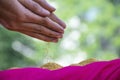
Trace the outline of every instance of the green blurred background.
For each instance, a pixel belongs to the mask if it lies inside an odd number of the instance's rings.
[[[89,58],[95,58],[101,60],[110,60],[115,59],[120,57],[120,0],[49,0],[50,4],[51,4],[57,8],[56,15],[60,17],[63,21],[65,21],[67,25],[67,29],[65,31],[64,38],[60,40],[58,44],[52,43],[47,43],[27,36],[16,32],[9,31],[4,28],[0,25],[0,69],[5,69],[13,67],[18,67],[35,66],[39,66],[50,61],[51,62],[55,62],[64,66],[66,66],[73,63],[76,63]]]

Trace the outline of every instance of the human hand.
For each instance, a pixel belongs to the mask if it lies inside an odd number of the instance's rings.
[[[58,18],[53,14],[51,14],[55,9],[48,4],[45,0],[0,0],[0,21],[4,26],[5,27],[10,30],[15,31],[17,31],[33,37],[36,38],[49,42],[57,42],[59,38],[61,38],[64,32],[65,24]]]

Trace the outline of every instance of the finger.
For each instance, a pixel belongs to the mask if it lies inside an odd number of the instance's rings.
[[[45,26],[50,29],[57,32],[62,33],[64,33],[64,28],[55,22],[51,20],[51,19],[47,17],[48,18],[43,18],[43,23],[41,23],[41,25]]]
[[[56,38],[62,38],[62,34],[60,33],[54,32],[56,31],[50,30],[51,29],[44,27],[46,26],[37,25],[39,24],[27,23],[22,23],[21,26],[23,27],[22,31],[23,30],[31,31],[36,33],[40,33],[46,36]]]
[[[58,39],[45,36],[45,35],[32,32],[20,31],[18,31],[29,36],[42,40],[48,42],[58,42]]]
[[[0,17],[5,18],[5,20],[13,21],[17,21],[22,22],[20,21],[25,22],[31,22],[38,23],[39,21],[39,24],[42,20],[42,17],[39,16],[33,13],[29,10],[25,8],[18,2],[17,5],[19,5],[19,7],[17,6],[15,7],[19,9],[15,9],[16,12],[3,9],[4,8],[0,7],[0,12],[4,14],[0,14]],[[21,14],[21,12],[22,12],[22,13]],[[16,14],[13,14],[14,13]],[[5,15],[6,15],[6,16],[5,17]]]
[[[53,21],[49,18],[48,17],[44,18],[43,18],[39,16],[29,12],[28,10],[28,12],[26,11],[28,14],[24,14],[26,15],[26,17],[24,21],[26,23],[33,23],[41,25],[46,27],[50,29],[59,33],[64,33],[64,28],[60,25],[57,23]]]
[[[55,8],[51,6],[51,5],[46,2],[46,0],[33,0],[38,3],[43,7],[51,12],[55,11]]]
[[[50,12],[42,7],[37,3],[31,0],[19,0],[20,3],[25,7],[34,13],[39,15],[45,17],[51,14],[50,13]]]
[[[66,28],[66,24],[55,15],[56,14],[51,13],[49,17],[51,19],[60,25],[64,28]]]
[[[30,11],[26,11],[27,14],[25,14],[26,16],[25,20],[23,17],[24,21],[24,22],[29,23],[33,23],[45,26],[50,29],[57,32],[62,33],[64,33],[64,28],[60,25],[49,18],[48,17],[44,18],[43,18],[39,16],[29,12]]]
[[[22,16],[19,16],[19,18],[20,18],[22,22],[31,23],[42,23],[43,19],[42,17],[35,14],[26,9],[25,8]]]

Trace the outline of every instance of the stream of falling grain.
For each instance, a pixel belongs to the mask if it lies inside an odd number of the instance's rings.
[[[51,61],[50,50],[49,52],[50,48],[50,43],[48,43],[50,42],[46,43],[45,51],[46,57],[45,55],[46,59],[46,63],[50,62]]]

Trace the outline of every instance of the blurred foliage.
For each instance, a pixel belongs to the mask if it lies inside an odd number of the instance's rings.
[[[68,59],[64,56],[67,55],[71,55],[70,62],[71,62],[71,64],[75,57],[76,58],[78,54],[84,54],[79,58],[83,58],[83,56],[87,56],[83,59],[93,57],[98,59],[105,60],[109,60],[114,59],[120,57],[120,9],[120,1],[118,0],[63,0],[65,1],[59,0],[48,0],[57,8],[56,15],[58,16],[62,19],[67,23],[67,28],[65,32],[64,37],[60,42],[56,44],[50,43],[46,43],[42,41],[37,40],[21,34],[20,33],[12,32],[7,30],[0,26],[0,69],[4,69],[15,66],[17,67],[32,66],[37,66],[42,64],[48,60],[52,61],[56,61],[59,59],[63,60],[64,63]],[[60,59],[63,55],[65,59]]]
[[[17,66],[21,67],[27,65],[31,65],[29,64],[33,65],[36,63],[32,60],[24,56],[22,56],[24,55],[19,53],[21,52],[19,52],[15,50],[14,51],[13,44],[18,41],[24,44],[25,45],[30,46],[28,47],[32,47],[33,46],[29,43],[33,42],[26,39],[28,38],[23,37],[21,34],[13,32],[11,32],[7,30],[6,30],[2,27],[0,27],[0,34],[1,32],[0,39],[0,68],[4,69],[9,68],[14,66],[18,67]],[[17,48],[17,45],[16,46]]]

